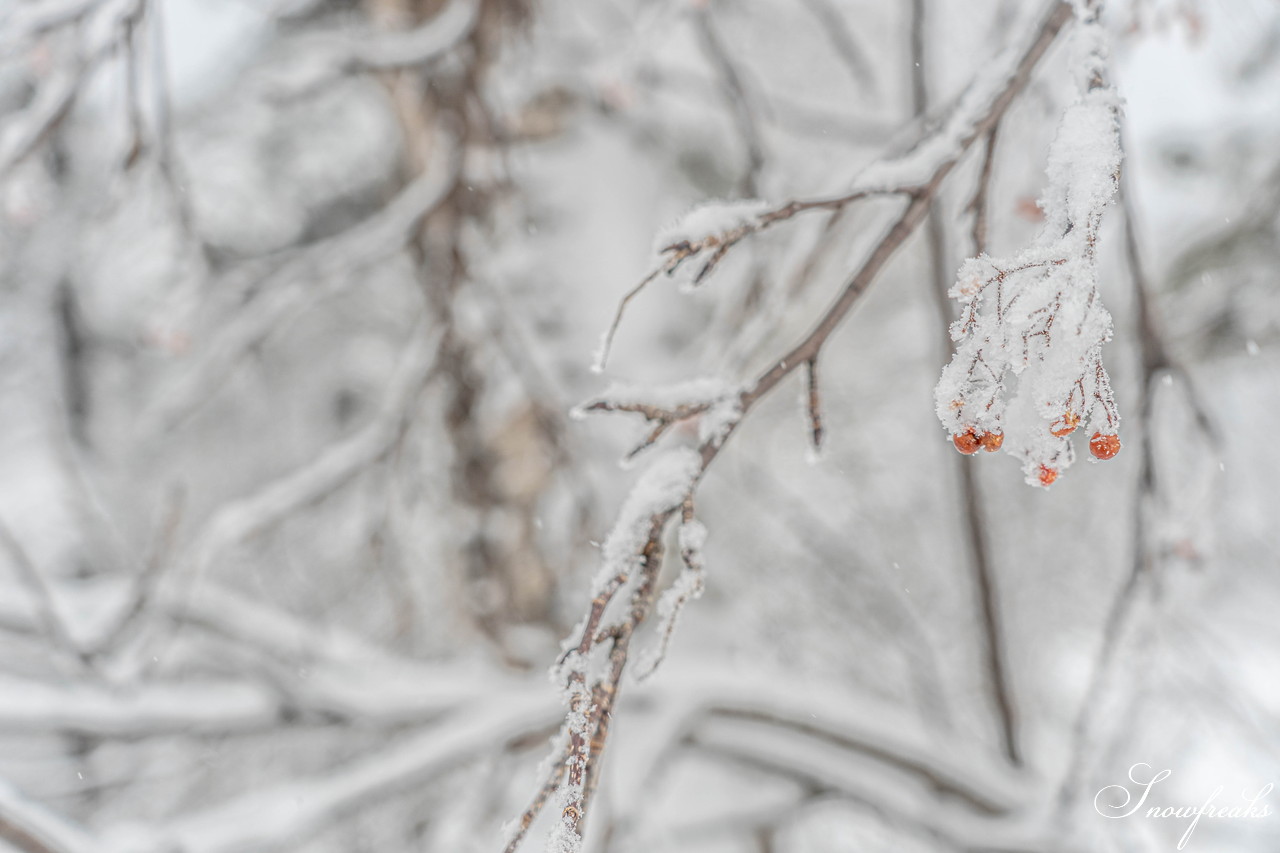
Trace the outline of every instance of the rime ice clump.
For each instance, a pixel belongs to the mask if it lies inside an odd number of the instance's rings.
[[[1029,484],[1047,486],[1075,459],[1069,436],[1078,425],[1088,424],[1091,432],[1114,436],[1119,420],[1108,375],[1101,361],[1101,346],[1112,337],[1112,322],[1099,297],[1096,242],[1103,212],[1115,194],[1121,158],[1118,121],[1119,98],[1104,81],[1105,37],[1094,13],[1078,8],[1079,25],[1075,37],[1078,96],[1064,114],[1048,156],[1048,184],[1040,202],[1046,221],[1035,242],[1013,258],[976,257],[965,261],[949,294],[963,305],[960,317],[950,327],[957,350],[935,389],[937,415],[964,453],[1004,446],[1021,461]],[[1016,378],[1010,400],[1010,373]]]

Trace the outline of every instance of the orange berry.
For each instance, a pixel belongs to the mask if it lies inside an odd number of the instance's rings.
[[[981,447],[988,452],[995,452],[999,450],[1002,445],[1004,437],[1002,432],[986,432],[977,437]]]
[[[1050,428],[1051,433],[1057,437],[1063,437],[1068,435],[1076,429],[1080,422],[1079,416],[1073,412],[1067,411],[1060,420],[1053,423]]]
[[[1091,454],[1101,460],[1110,459],[1117,455],[1122,446],[1117,434],[1103,434],[1097,431],[1091,438],[1089,444]]]
[[[953,443],[958,451],[966,455],[970,455],[976,453],[980,445],[978,437],[972,429],[953,436]]]
[[[1038,471],[1038,478],[1041,485],[1048,488],[1057,478],[1059,472],[1055,469],[1047,466],[1041,465]]]

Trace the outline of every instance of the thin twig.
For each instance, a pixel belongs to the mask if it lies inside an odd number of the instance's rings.
[[[559,786],[564,776],[567,757],[567,743],[564,750],[554,758],[547,770],[547,776],[529,806],[521,816],[505,848],[503,853],[516,853],[529,829]]]

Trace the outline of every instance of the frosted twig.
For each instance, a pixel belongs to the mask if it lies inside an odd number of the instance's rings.
[[[550,765],[545,771],[545,781],[536,794],[529,806],[517,821],[511,831],[504,853],[516,853],[529,829],[540,814],[548,801],[556,792],[564,776],[567,758],[567,744],[557,753],[553,753]]]

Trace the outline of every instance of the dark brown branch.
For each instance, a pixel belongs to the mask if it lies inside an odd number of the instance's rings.
[[[962,529],[978,594],[983,631],[982,647],[1003,749],[1006,756],[1014,765],[1022,765],[1022,758],[1017,737],[1016,714],[994,571],[988,548],[982,497],[975,467],[965,457],[948,454],[960,483],[960,503],[963,514]],[[943,357],[951,352],[950,324],[952,319],[946,252],[946,230],[942,219],[934,209],[927,218],[926,227],[928,277],[940,320]],[[925,0],[912,0],[911,46],[913,98],[917,116],[926,113],[929,106],[926,73],[928,66],[924,27],[926,19]],[[993,124],[987,137],[978,193],[974,198],[975,214],[974,236],[976,253],[984,251],[985,237],[986,189],[990,175],[997,124]]]

